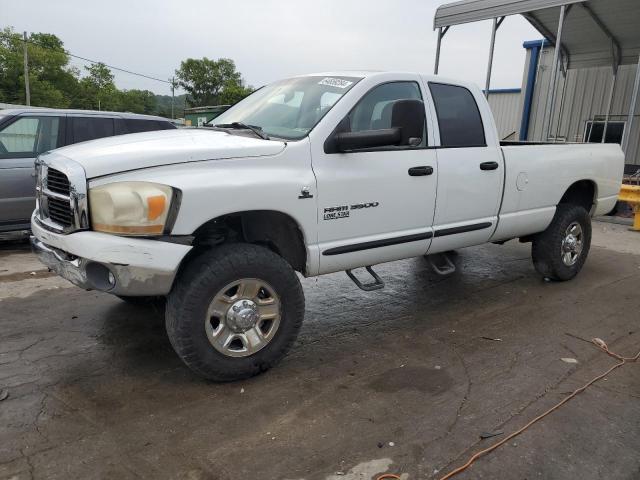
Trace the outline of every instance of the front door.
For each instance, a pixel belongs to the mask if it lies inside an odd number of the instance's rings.
[[[318,241],[320,257],[320,274],[421,255],[427,252],[432,234],[431,228],[435,205],[437,174],[436,152],[427,148],[426,127],[422,138],[414,139],[413,144],[344,153],[328,153],[314,147],[312,161],[317,181],[318,203]],[[386,129],[391,127],[393,102],[405,99],[424,99],[417,77],[415,81],[399,81],[380,84],[370,89],[348,113],[347,123],[351,132]]]
[[[36,116],[19,116],[9,123],[0,128],[0,230],[8,230],[28,228],[29,220],[35,206],[35,176],[34,161],[38,154],[56,148],[61,138],[61,117],[38,115]]]

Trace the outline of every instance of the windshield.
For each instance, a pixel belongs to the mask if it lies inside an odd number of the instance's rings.
[[[361,79],[356,77],[333,77],[311,76],[286,79],[261,88],[211,121],[210,125],[241,123],[259,128],[269,136],[293,140],[303,138],[322,118],[336,102]]]

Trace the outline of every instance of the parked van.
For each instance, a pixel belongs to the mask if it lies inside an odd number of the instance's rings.
[[[35,207],[35,177],[34,160],[41,153],[75,143],[116,135],[177,128],[170,120],[161,117],[124,113],[58,109],[25,108],[0,111],[0,232],[30,229],[30,217]]]

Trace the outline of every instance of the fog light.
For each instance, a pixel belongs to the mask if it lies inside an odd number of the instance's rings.
[[[88,280],[94,289],[104,291],[108,291],[114,288],[116,284],[116,279],[114,274],[105,266],[96,262],[88,262],[85,268],[86,275]]]

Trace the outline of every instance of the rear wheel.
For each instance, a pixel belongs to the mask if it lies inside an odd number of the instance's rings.
[[[180,274],[168,299],[166,315],[166,327],[169,338],[176,352],[188,367],[200,375],[212,380],[225,381],[247,378],[270,368],[284,356],[296,338],[304,316],[304,297],[298,276],[286,261],[266,248],[248,244],[227,244],[194,258]]]
[[[591,240],[591,220],[589,214],[583,207],[569,204],[559,204],[550,226],[543,232],[534,237],[532,245],[532,257],[535,269],[546,278],[561,281],[569,280],[576,276],[583,266],[589,252]]]

